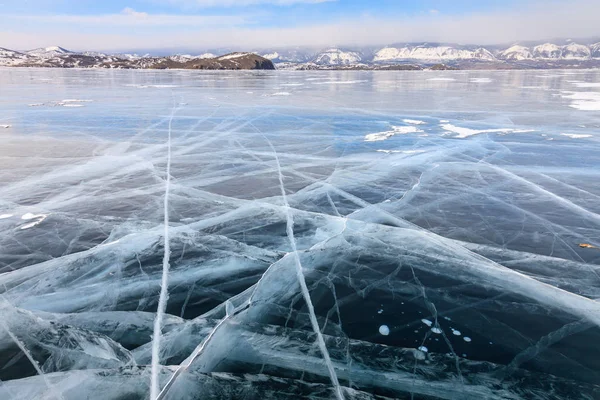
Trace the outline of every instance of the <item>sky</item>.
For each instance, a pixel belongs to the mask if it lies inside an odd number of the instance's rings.
[[[58,45],[72,50],[119,51],[197,51],[224,48],[235,50],[273,49],[299,46],[308,47],[350,47],[424,41],[469,44],[506,44],[519,41],[534,40],[600,37],[600,0],[353,0],[0,0],[0,47],[21,50]]]

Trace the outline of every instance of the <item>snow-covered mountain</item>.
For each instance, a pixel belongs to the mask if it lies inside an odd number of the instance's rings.
[[[320,53],[314,58],[313,62],[318,65],[347,65],[360,63],[362,59],[361,55],[357,52],[351,51],[345,51],[336,48],[332,48]]]
[[[20,52],[3,48],[0,48],[0,65],[17,65],[21,63],[26,61],[29,57],[28,55]]]
[[[31,56],[35,57],[44,58],[52,58],[61,55],[72,54],[76,54],[76,53],[58,46],[50,46],[52,47],[39,48],[32,50],[27,51],[26,53]]]
[[[418,68],[511,68],[511,66],[539,68],[585,68],[600,67],[600,43],[590,40],[577,43],[569,39],[550,42],[523,42],[508,46],[480,46],[452,44],[423,43],[392,45],[384,47],[341,48],[330,48],[320,51],[318,49],[298,47],[254,50],[250,52],[237,53],[213,51],[218,54],[230,53],[222,61],[227,61],[240,54],[262,54],[262,58],[269,60],[285,69],[402,69],[408,66]],[[180,54],[159,57],[150,55],[124,54],[109,54],[94,52],[74,52],[58,46],[54,46],[26,51],[15,51],[0,47],[0,66],[104,68],[175,68],[179,65],[206,59],[221,59],[212,53]]]
[[[498,58],[505,60],[514,61],[519,61],[528,60],[534,57],[530,49],[527,47],[519,45],[514,45],[503,51],[499,53]]]
[[[546,43],[532,47],[528,47],[520,45],[515,45],[499,53],[498,58],[505,60],[521,61],[526,60],[588,60],[594,57],[600,57],[600,55],[593,56],[595,50],[594,45],[588,46],[572,42],[563,46],[550,43]]]
[[[563,47],[562,52],[562,58],[567,59],[576,59],[578,60],[591,58],[591,52],[589,47],[587,46],[574,43],[571,43]]]
[[[173,61],[178,62],[187,62],[192,60],[201,59],[206,59],[213,58],[217,57],[217,56],[211,53],[204,53],[204,54],[193,56],[194,55],[184,54],[180,54],[169,56],[168,58]]]
[[[600,42],[598,43],[597,43],[590,45],[591,57],[600,59]]]
[[[548,59],[560,59],[562,55],[562,47],[551,43],[546,43],[541,45],[535,46],[532,53],[533,57],[537,58]]]
[[[436,62],[455,60],[475,60],[494,61],[495,58],[491,52],[485,48],[467,49],[448,46],[438,46],[420,45],[416,46],[409,45],[400,47],[386,47],[376,52],[372,62],[385,62],[407,60],[438,61]]]

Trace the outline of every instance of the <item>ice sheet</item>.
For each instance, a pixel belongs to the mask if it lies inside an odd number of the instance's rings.
[[[0,121],[12,124],[0,138],[0,398],[69,400],[287,398],[324,399],[600,399],[600,185],[600,115],[593,110],[600,73],[586,70],[575,77],[554,71],[427,72],[295,71],[291,72],[109,71],[42,69],[1,69]]]

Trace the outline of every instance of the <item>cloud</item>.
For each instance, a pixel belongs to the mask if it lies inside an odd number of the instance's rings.
[[[117,14],[91,15],[22,15],[0,16],[0,18],[10,18],[11,21],[31,22],[39,24],[50,25],[49,30],[55,30],[52,26],[59,26],[63,29],[71,27],[82,26],[90,27],[95,26],[108,30],[112,27],[138,27],[142,26],[151,27],[173,27],[186,28],[195,27],[236,26],[243,25],[251,22],[249,18],[245,16],[231,15],[206,15],[149,14],[144,12],[139,12],[131,8],[127,7]]]
[[[225,47],[239,50],[296,46],[323,47],[327,46],[380,45],[404,42],[430,41],[481,44],[500,44],[526,40],[544,40],[558,37],[567,38],[595,37],[600,35],[600,28],[597,21],[600,14],[600,2],[589,0],[575,0],[568,3],[546,1],[504,12],[475,13],[456,16],[443,13],[433,15],[426,13],[417,16],[393,18],[378,18],[371,16],[363,16],[339,20],[324,24],[299,24],[293,21],[282,20],[280,25],[287,23],[285,28],[266,27],[258,24],[250,16],[150,15],[127,9],[120,14],[100,16],[42,16],[26,17],[40,24],[54,23],[52,28],[45,27],[43,35],[22,29],[17,23],[10,28],[0,28],[0,43],[2,47],[27,48],[50,45],[60,45],[81,50],[96,50],[167,49],[203,49]],[[134,29],[114,29],[114,27],[134,27],[138,26],[149,27],[141,31]],[[77,26],[83,25],[87,26],[94,25],[94,30],[86,29],[84,34]],[[4,22],[11,19],[0,16]]]
[[[299,4],[316,4],[336,1],[338,0],[152,0],[156,3],[165,3],[177,5],[189,8],[197,7],[198,8],[223,7],[241,7],[259,5],[264,5],[287,6]]]
[[[143,12],[138,12],[133,9],[129,7],[127,7],[122,10],[121,14],[131,16],[137,18],[146,18],[150,16],[147,13]]]

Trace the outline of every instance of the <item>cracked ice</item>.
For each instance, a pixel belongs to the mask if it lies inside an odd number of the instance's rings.
[[[0,137],[0,399],[245,399],[249,398],[372,399],[589,399],[600,398],[600,270],[600,119],[592,107],[573,107],[573,102],[597,97],[600,72],[581,71],[546,78],[543,71],[441,72],[437,78],[413,72],[240,72],[39,70],[0,70],[1,121],[11,121]],[[61,103],[85,107],[44,107]]]

